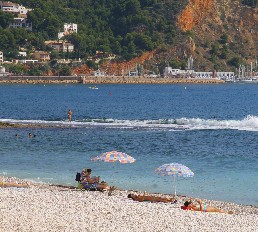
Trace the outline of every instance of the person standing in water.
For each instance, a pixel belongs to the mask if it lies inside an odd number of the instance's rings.
[[[68,119],[70,123],[72,119],[72,112],[69,108],[68,113]]]

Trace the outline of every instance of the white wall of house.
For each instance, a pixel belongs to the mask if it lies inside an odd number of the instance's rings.
[[[62,41],[45,41],[45,44],[50,47],[51,47],[55,50],[59,52],[73,52],[74,50],[74,46],[73,44],[66,41],[60,40]]]
[[[166,67],[164,71],[164,76],[168,77],[168,76],[172,77],[176,77],[177,75],[183,77],[189,77],[199,79],[209,79],[213,78],[225,80],[233,80],[235,76],[234,72],[196,72],[193,70],[186,70],[176,69],[172,69],[172,67]]]
[[[64,32],[59,32],[58,35],[58,39],[62,39],[60,38],[64,37]]]
[[[77,24],[71,23],[65,23],[64,26],[64,30],[63,32],[59,32],[58,35],[58,39],[60,39],[66,35],[72,34],[73,33],[77,33]]]
[[[19,55],[17,56],[26,57],[28,55],[26,54],[28,53],[19,51]]]
[[[14,21],[13,22],[9,24],[9,28],[23,28],[27,30],[32,31],[32,23],[29,23],[26,18],[14,18]]]
[[[3,58],[3,53],[4,52],[0,51],[0,63],[3,63],[4,59]]]
[[[67,24],[69,23],[65,23],[64,26],[64,32],[73,32],[77,33],[77,24],[71,23]]]
[[[18,63],[29,63],[27,64],[32,63],[36,63],[39,61],[37,60],[29,59],[31,60],[22,59],[24,60],[16,60],[13,62]]]
[[[21,5],[14,3],[10,2],[0,1],[0,9],[5,12],[13,13],[18,14],[22,14],[26,15],[28,12],[32,10],[33,9],[28,9],[25,7]]]

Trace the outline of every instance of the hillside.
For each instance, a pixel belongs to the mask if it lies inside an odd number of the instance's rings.
[[[193,57],[193,69],[201,71],[210,71],[214,69],[218,71],[235,71],[241,65],[246,65],[251,63],[255,64],[258,48],[258,4],[256,0],[251,1],[207,0],[191,0],[187,1],[165,0],[94,0],[65,0],[12,0],[34,10],[28,13],[28,18],[34,27],[32,32],[21,29],[8,29],[8,23],[11,19],[10,15],[4,15],[0,11],[0,50],[4,52],[7,59],[17,58],[17,53],[21,47],[25,49],[30,53],[34,50],[42,50],[52,52],[51,59],[65,58],[76,59],[80,58],[83,62],[82,67],[70,66],[77,75],[80,71],[88,73],[99,68],[110,74],[119,74],[131,70],[140,69],[146,72],[161,73],[166,64],[176,68],[186,68],[188,58]],[[74,53],[57,53],[45,46],[44,41],[57,39],[57,34],[61,31],[64,23],[78,23],[78,32],[64,37],[74,45]],[[102,60],[98,65],[87,61],[89,57],[94,56],[97,51],[115,54],[117,59],[110,61]],[[41,69],[61,69],[53,61],[49,67]],[[21,71],[27,72],[27,69]],[[253,68],[258,68],[254,65]]]
[[[218,70],[238,68],[240,64],[246,65],[252,62],[254,68],[258,52],[258,8],[255,8],[244,5],[242,5],[241,1],[217,0],[191,0],[185,9],[181,13],[178,18],[178,27],[183,31],[191,31],[191,35],[189,36],[189,40],[185,42],[185,48],[188,53],[192,54],[195,59],[195,65],[201,69],[206,71],[209,67],[213,67]]]

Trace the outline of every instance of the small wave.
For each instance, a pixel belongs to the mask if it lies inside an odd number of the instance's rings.
[[[186,125],[192,130],[201,130],[208,129],[212,130],[225,129],[237,130],[254,131],[258,131],[258,117],[256,116],[249,115],[244,118],[245,119],[239,120],[222,120],[210,119],[190,118],[186,118],[176,119],[177,125]]]
[[[139,129],[162,130],[214,130],[226,129],[233,130],[258,131],[258,117],[250,115],[241,120],[222,120],[212,119],[190,118],[168,119],[163,119],[149,120],[145,119],[133,120],[106,119],[86,119],[78,120],[70,122],[66,120],[67,121],[55,121],[33,120],[4,119],[0,119],[0,122],[5,123],[29,125],[47,126],[56,127],[71,127],[75,128],[92,127],[118,128],[121,129]]]

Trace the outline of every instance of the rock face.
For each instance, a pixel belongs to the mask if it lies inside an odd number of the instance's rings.
[[[107,74],[112,75],[121,75],[126,74],[130,71],[135,71],[138,66],[144,65],[145,70],[153,70],[159,64],[166,64],[175,59],[180,61],[185,60],[190,57],[194,59],[193,68],[197,71],[211,71],[215,69],[218,71],[236,71],[240,64],[249,65],[249,70],[251,61],[254,69],[258,55],[258,8],[253,8],[243,5],[241,0],[190,0],[185,7],[178,15],[176,24],[180,32],[179,39],[172,45],[166,45],[165,49],[160,48],[155,51],[143,53],[141,57],[135,58],[129,61],[118,62],[108,61],[101,64],[99,68]],[[74,70],[74,74],[90,74],[93,70],[85,66]],[[238,60],[238,64],[232,64],[232,59]]]
[[[105,62],[100,66],[102,70],[105,70],[105,73],[111,75],[128,75],[126,74],[130,71],[135,71],[137,65],[142,65],[147,61],[152,59],[154,55],[154,51],[150,51],[152,52],[147,52],[143,53],[143,55],[139,57],[137,57],[129,61],[119,62],[111,62],[109,61]]]
[[[181,13],[178,18],[178,22],[177,24],[179,28],[181,28],[182,31],[192,30],[194,26],[195,26],[201,23],[202,20],[208,15],[209,15],[212,10],[213,6],[214,0],[190,0],[189,4],[186,7]]]
[[[182,12],[178,16],[177,26],[184,32],[191,31],[190,35],[191,39],[186,39],[179,45],[180,49],[184,49],[184,53],[188,56],[193,55],[195,65],[195,69],[207,70],[213,68],[223,70],[228,70],[228,64],[232,58],[239,57],[241,63],[250,65],[251,61],[254,65],[258,54],[258,8],[253,8],[243,5],[240,0],[235,1],[225,0],[190,0],[188,4]],[[227,41],[222,42],[222,36],[227,36]],[[212,50],[215,46],[217,50]],[[192,46],[195,45],[196,49]]]

